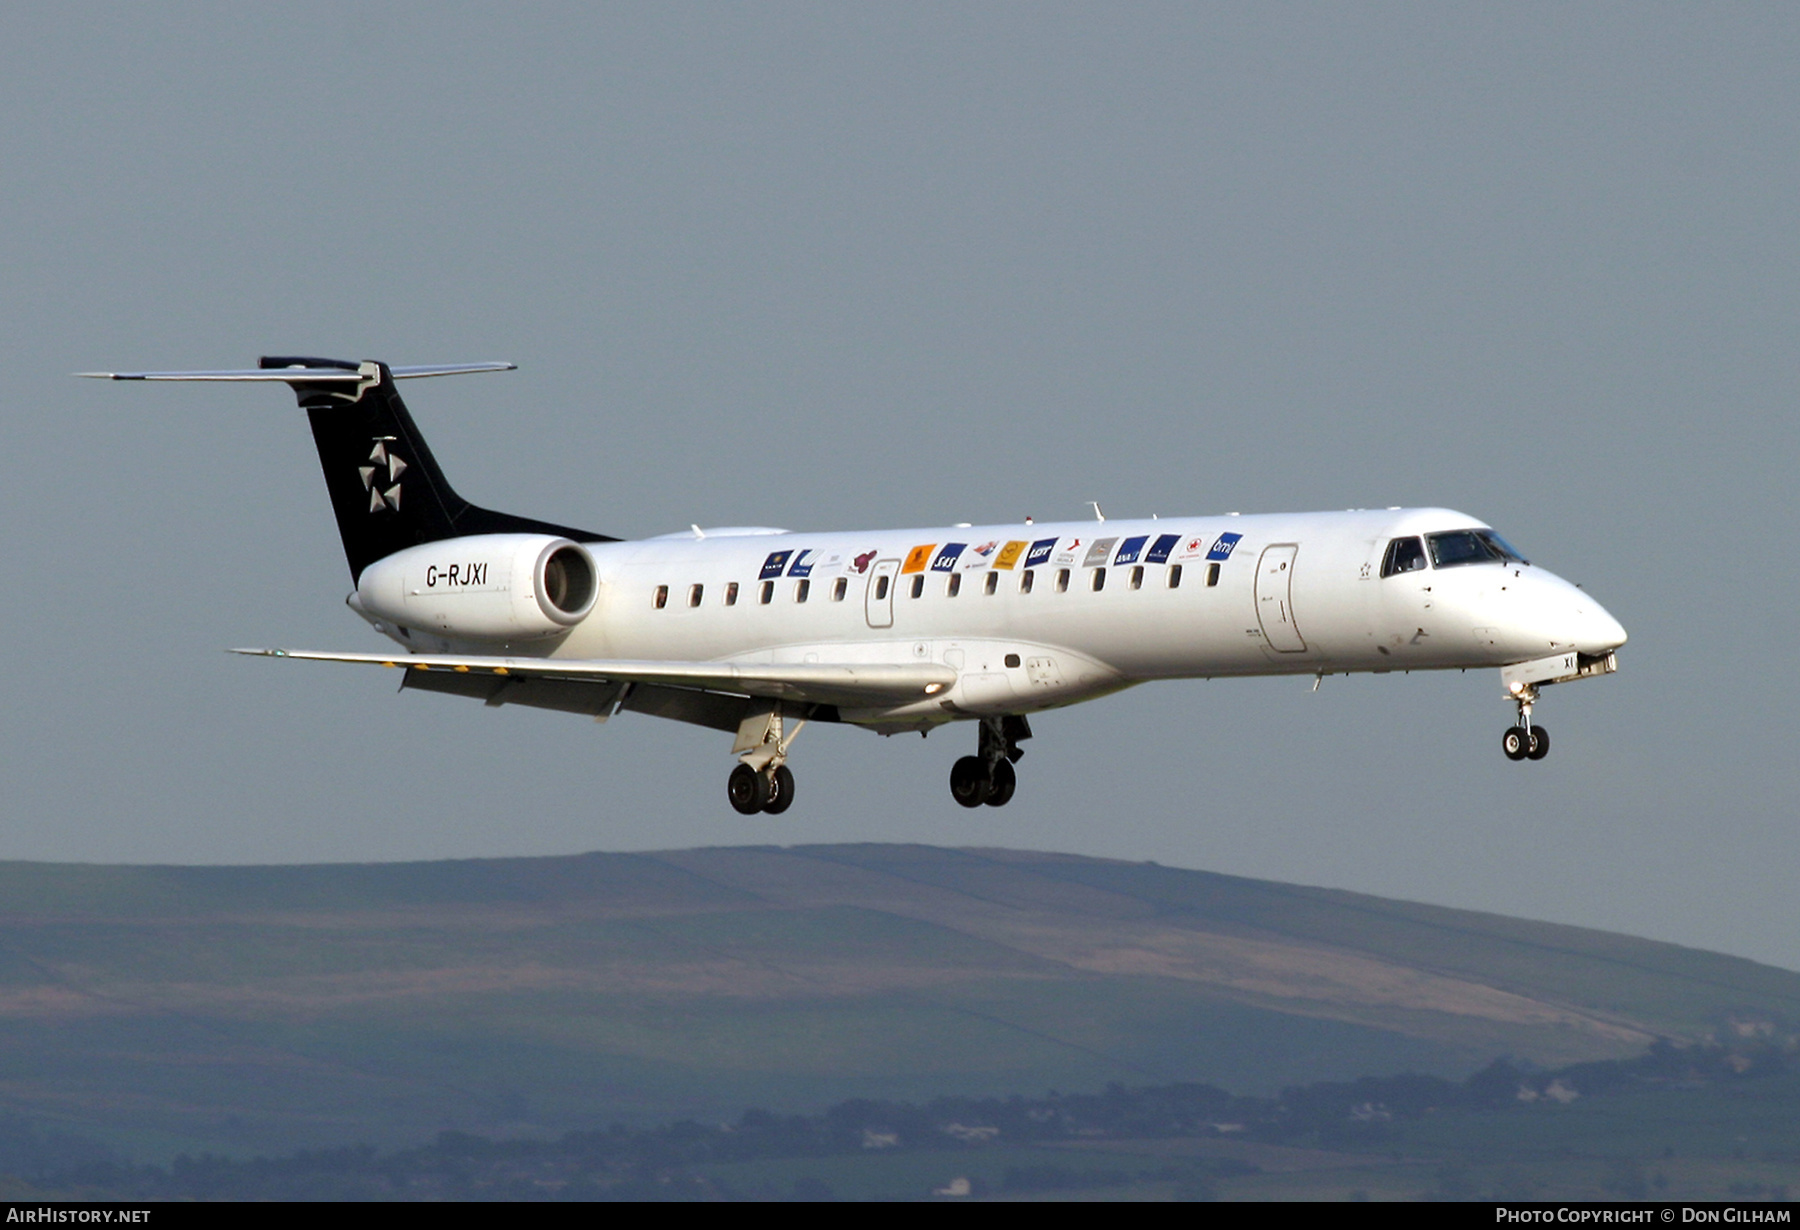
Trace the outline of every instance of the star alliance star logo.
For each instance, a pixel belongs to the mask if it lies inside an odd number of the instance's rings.
[[[362,483],[370,498],[369,509],[371,514],[390,508],[396,512],[400,509],[401,485],[398,481],[408,464],[391,452],[389,446],[396,437],[375,437],[367,464],[359,467]]]

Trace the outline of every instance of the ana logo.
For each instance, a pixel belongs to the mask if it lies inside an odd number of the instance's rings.
[[[368,464],[358,467],[362,483],[370,498],[369,510],[371,514],[390,508],[395,511],[400,510],[401,484],[397,481],[407,468],[407,464],[390,450],[389,446],[396,437],[374,437]]]

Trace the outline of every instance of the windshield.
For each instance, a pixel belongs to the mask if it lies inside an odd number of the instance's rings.
[[[1428,535],[1427,540],[1434,567],[1443,568],[1469,564],[1494,563],[1529,563],[1520,554],[1495,532],[1489,529],[1455,531]]]

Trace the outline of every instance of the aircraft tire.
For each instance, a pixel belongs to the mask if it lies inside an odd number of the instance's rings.
[[[735,810],[744,815],[756,814],[764,809],[769,799],[769,786],[763,775],[744,764],[739,764],[731,773],[728,779],[728,797]]]
[[[793,801],[795,784],[792,772],[786,765],[780,765],[775,771],[768,802],[764,804],[763,811],[767,814],[779,814],[786,811]]]
[[[1522,728],[1515,725],[1507,728],[1503,740],[1503,750],[1508,759],[1518,761],[1525,759],[1531,750],[1530,735]]]
[[[1016,773],[1011,763],[1003,760],[994,766],[991,785],[985,801],[989,806],[1002,807],[1010,801],[1016,789]]]
[[[1547,756],[1550,745],[1548,734],[1544,727],[1535,725],[1530,728],[1531,737],[1529,750],[1527,754],[1530,760],[1542,760]]]
[[[956,802],[967,808],[977,807],[987,800],[991,789],[985,765],[981,758],[974,756],[964,756],[954,763],[950,777],[951,792]]]

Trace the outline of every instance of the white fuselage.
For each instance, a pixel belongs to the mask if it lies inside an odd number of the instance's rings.
[[[509,646],[508,651],[575,659],[713,661],[744,663],[937,663],[957,672],[957,683],[942,694],[890,708],[843,711],[841,719],[891,731],[968,717],[1054,708],[1151,679],[1499,667],[1560,653],[1605,654],[1626,640],[1621,626],[1578,587],[1529,564],[1485,562],[1381,576],[1384,551],[1395,538],[1483,526],[1471,517],[1441,508],[835,532],[713,531],[626,542],[586,544],[598,568],[599,592],[591,614],[551,641]],[[493,648],[412,633],[402,641],[413,649]]]

